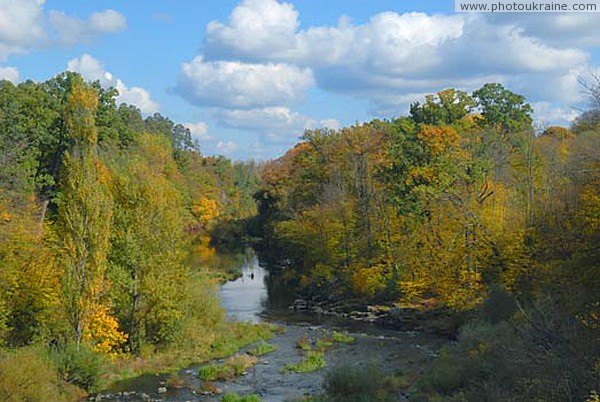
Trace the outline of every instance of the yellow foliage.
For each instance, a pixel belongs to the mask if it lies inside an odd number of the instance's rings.
[[[598,233],[600,230],[600,192],[598,191],[599,185],[594,186],[589,186],[582,191],[581,196],[582,206],[580,215],[585,225],[585,229],[589,234]]]
[[[439,126],[441,127],[425,125],[421,129],[420,133],[418,134],[418,138],[425,142],[430,148],[433,156],[441,155],[452,149],[457,149],[460,144],[460,137],[457,131],[452,126]]]
[[[221,212],[221,209],[218,203],[214,200],[204,196],[202,196],[198,202],[193,205],[191,211],[197,218],[200,222],[205,224],[210,223],[220,216]]]
[[[118,330],[119,325],[116,319],[110,315],[108,307],[103,306],[98,306],[91,315],[89,323],[85,326],[84,339],[89,340],[93,343],[95,351],[114,356],[118,354],[124,343],[127,341],[128,335]]]
[[[353,287],[355,292],[366,297],[373,298],[379,293],[385,290],[387,283],[387,268],[385,264],[375,264],[373,265],[356,269],[353,275]]]

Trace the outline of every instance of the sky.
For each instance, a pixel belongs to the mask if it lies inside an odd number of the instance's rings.
[[[234,159],[268,159],[278,157],[294,144],[306,129],[323,128],[335,129],[378,118],[391,118],[407,114],[409,104],[449,87],[471,92],[488,82],[499,82],[512,91],[525,95],[535,110],[535,120],[541,125],[568,125],[588,104],[578,80],[592,80],[600,62],[600,13],[454,14],[454,0],[152,0],[0,0],[0,77],[17,83],[30,79],[40,82],[66,70],[79,72],[86,80],[99,80],[102,85],[116,87],[120,93],[118,101],[136,105],[144,115],[160,113],[189,128],[205,154],[222,154]]]

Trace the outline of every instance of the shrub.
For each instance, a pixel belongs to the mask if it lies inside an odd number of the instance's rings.
[[[55,401],[59,402],[80,399],[85,392],[61,382],[57,370],[43,349],[30,347],[13,351],[0,354],[0,400],[7,402],[20,402],[24,401],[35,402]]]
[[[98,353],[94,352],[92,348],[82,344],[78,347],[74,344],[69,344],[53,350],[52,355],[54,361],[63,380],[80,387],[89,392],[97,391],[100,387],[100,382],[102,373],[103,357]]]
[[[397,376],[389,375],[377,368],[372,366],[365,368],[345,365],[337,368],[327,373],[324,384],[327,400],[336,401],[352,402],[365,401],[392,401],[397,400],[396,394],[399,389],[407,386],[406,380],[401,376]]]

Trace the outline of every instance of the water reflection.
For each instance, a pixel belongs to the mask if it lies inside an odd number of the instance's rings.
[[[262,321],[260,315],[266,306],[267,296],[266,280],[268,273],[259,263],[258,257],[253,253],[242,265],[240,269],[241,275],[238,279],[226,283],[222,285],[219,293],[222,305],[227,312],[228,318],[232,320],[256,322]]]

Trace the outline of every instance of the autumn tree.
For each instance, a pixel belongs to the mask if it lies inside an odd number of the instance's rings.
[[[63,163],[57,227],[63,250],[65,305],[74,341],[79,345],[94,316],[96,310],[102,303],[108,287],[106,273],[112,211],[112,201],[106,186],[107,176],[106,168],[99,158],[97,145],[98,135],[95,125],[95,112],[98,105],[98,94],[79,79],[73,81],[65,112],[66,127],[72,145]]]

